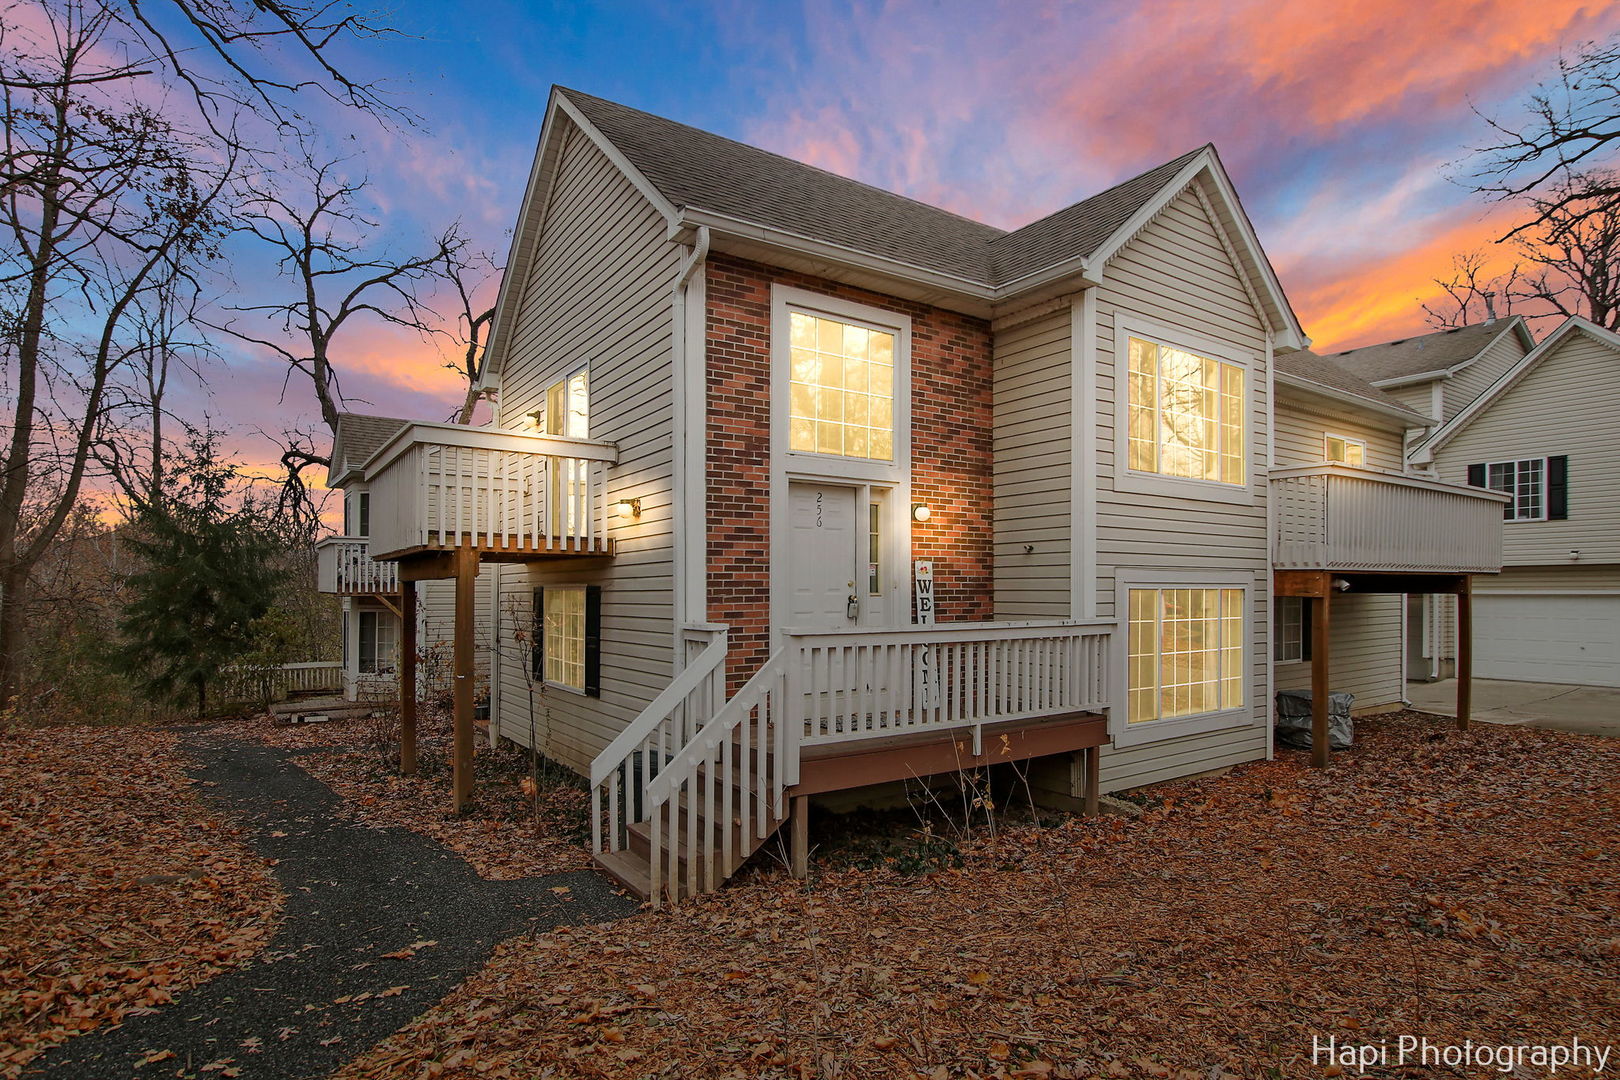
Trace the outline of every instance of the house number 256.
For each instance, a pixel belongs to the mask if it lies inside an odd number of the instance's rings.
[[[823,527],[823,507],[824,493],[819,491],[816,494],[816,519],[815,524],[818,529]]]

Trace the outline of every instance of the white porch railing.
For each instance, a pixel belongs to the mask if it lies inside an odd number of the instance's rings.
[[[509,551],[601,553],[609,552],[606,472],[619,456],[614,443],[442,424],[412,424],[396,434],[365,465],[371,500],[371,548],[384,558],[406,551],[469,545]]]
[[[591,772],[593,852],[620,852],[633,825],[646,824],[652,900],[711,891],[765,839],[785,815],[784,795],[798,780],[801,747],[925,732],[970,731],[978,754],[983,725],[1105,709],[1108,705],[1108,649],[1112,622],[958,623],[926,628],[787,631],[782,645],[732,698],[724,700],[726,636],[717,632],[663,692],[594,760]]]
[[[1332,465],[1317,465],[1272,470],[1269,497],[1274,524],[1273,568],[1452,573],[1495,573],[1502,568],[1502,506],[1507,498],[1499,493],[1403,475]]]
[[[318,591],[343,595],[378,595],[397,594],[400,590],[397,564],[373,559],[370,554],[369,538],[363,537],[335,536],[321,540],[317,546]]]
[[[1113,623],[1099,622],[946,624],[929,628],[866,629],[832,632],[788,632],[790,684],[801,694],[801,714],[793,728],[802,746],[949,728],[979,728],[985,724],[1106,708],[1107,649]]]

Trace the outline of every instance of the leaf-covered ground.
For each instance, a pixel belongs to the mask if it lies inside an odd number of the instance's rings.
[[[237,839],[235,830],[199,800],[171,731],[60,727],[0,732],[0,986],[0,1077],[16,1077],[25,1063],[56,1042],[162,1003],[257,953],[273,932],[282,901],[265,864]]]
[[[588,868],[588,795],[580,781],[561,767],[534,759],[510,743],[497,752],[486,749],[481,736],[475,759],[476,788],[471,811],[460,816],[452,812],[450,801],[450,721],[441,709],[424,708],[419,727],[419,772],[415,777],[398,776],[394,747],[395,729],[391,720],[358,717],[317,724],[294,725],[270,716],[247,717],[221,729],[225,733],[289,749],[312,751],[299,757],[298,764],[342,796],[360,820],[375,827],[405,827],[441,842],[468,861],[479,875],[490,880],[508,880]]]
[[[1358,724],[1358,748],[1318,774],[1295,752],[1215,778],[1162,786],[1142,819],[1072,819],[1055,828],[1016,827],[967,850],[962,868],[918,876],[823,866],[807,889],[767,869],[711,898],[620,922],[518,939],[503,946],[489,966],[408,1028],[338,1073],[342,1080],[405,1077],[978,1077],[999,1076],[1220,1078],[1341,1075],[1345,1070],[1311,1063],[1313,1038],[1367,1043],[1418,1034],[1438,1043],[1522,1044],[1578,1037],[1603,1045],[1620,1040],[1620,743],[1592,737],[1487,725],[1461,735],[1440,719],[1409,714]],[[1366,1076],[1493,1075],[1489,1070],[1373,1068]]]

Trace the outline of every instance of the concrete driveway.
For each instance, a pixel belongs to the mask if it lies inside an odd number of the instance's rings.
[[[1476,679],[1473,683],[1473,719],[1496,723],[1522,725],[1620,738],[1620,688]],[[1455,715],[1456,685],[1454,679],[1430,683],[1416,682],[1407,683],[1407,695],[1416,709],[1443,715]]]

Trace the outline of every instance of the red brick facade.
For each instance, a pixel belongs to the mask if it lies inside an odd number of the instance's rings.
[[[989,323],[971,317],[728,256],[713,255],[707,265],[709,619],[731,626],[728,675],[734,689],[767,658],[769,613],[770,355],[771,285],[780,283],[904,314],[911,318],[912,498],[933,508],[931,521],[912,524],[912,559],[933,559],[940,621],[990,620],[992,613],[992,365]]]

